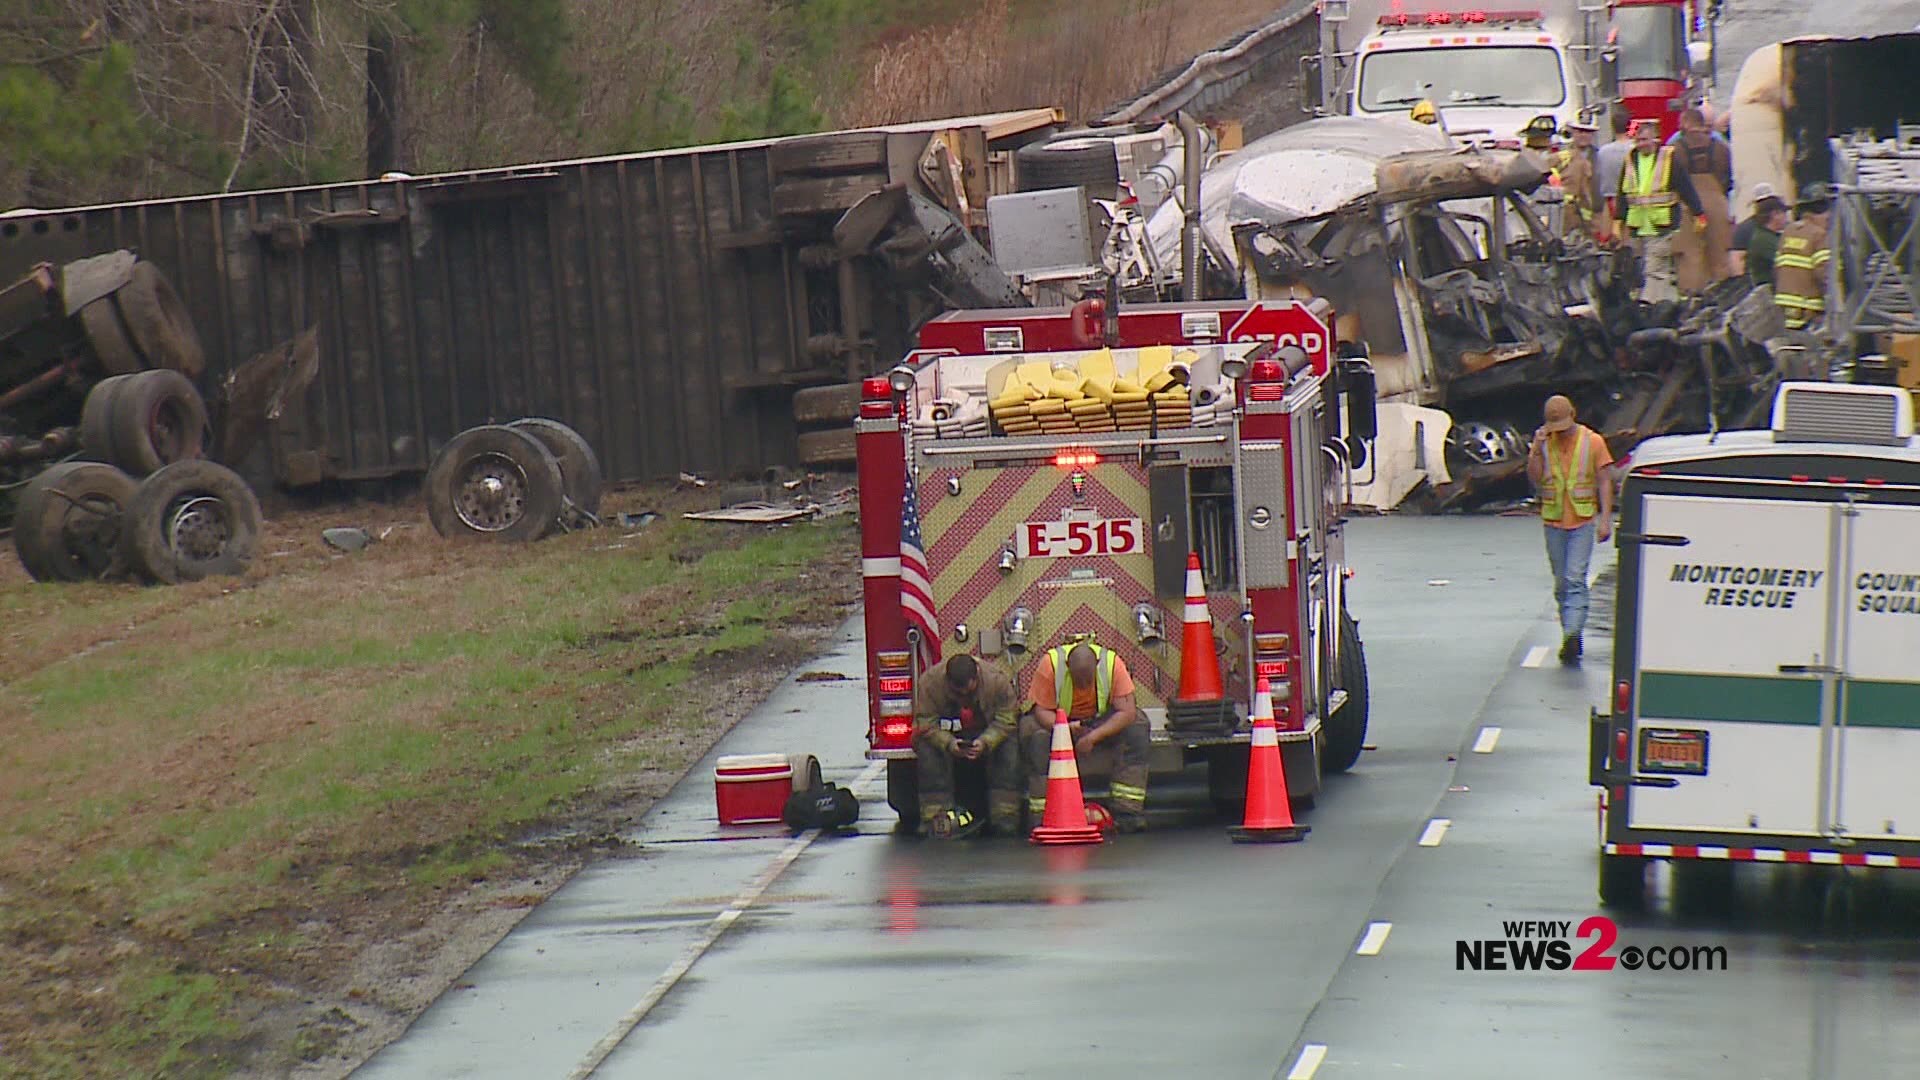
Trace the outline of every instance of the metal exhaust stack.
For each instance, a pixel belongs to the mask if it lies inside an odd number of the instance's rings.
[[[1183,197],[1184,224],[1182,234],[1183,297],[1189,301],[1200,300],[1200,243],[1201,213],[1200,198],[1204,145],[1198,124],[1186,110],[1179,110],[1174,116],[1183,136],[1183,161],[1185,189]]]

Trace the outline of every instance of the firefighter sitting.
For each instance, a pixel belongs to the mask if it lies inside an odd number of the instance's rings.
[[[972,655],[955,654],[927,671],[917,682],[912,744],[917,757],[918,792],[922,824],[935,838],[956,839],[976,832],[982,821],[955,798],[956,780],[983,771],[988,793],[988,823],[993,835],[1018,835],[1020,828],[1020,769],[1016,714],[1017,703],[1011,676],[998,666],[982,664]]]
[[[1028,812],[1037,822],[1044,813],[1053,730],[1057,709],[1065,706],[1073,738],[1077,768],[1082,778],[1105,777],[1111,782],[1108,804],[1117,832],[1138,832],[1144,829],[1150,728],[1136,707],[1132,677],[1116,653],[1087,640],[1051,648],[1036,668],[1028,694],[1033,706],[1020,720],[1020,739],[1028,777]]]

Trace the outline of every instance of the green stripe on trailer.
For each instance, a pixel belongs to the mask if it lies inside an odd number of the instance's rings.
[[[1642,671],[1640,679],[1638,716],[1650,719],[1739,722],[1815,726],[1819,724],[1821,683],[1812,679],[1690,674]],[[1920,729],[1920,683],[1852,681],[1846,685],[1849,727]]]

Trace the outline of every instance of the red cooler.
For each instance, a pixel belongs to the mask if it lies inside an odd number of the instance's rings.
[[[784,754],[724,755],[718,761],[715,773],[717,809],[721,825],[731,825],[782,822],[785,804],[793,791],[793,768],[791,759]]]

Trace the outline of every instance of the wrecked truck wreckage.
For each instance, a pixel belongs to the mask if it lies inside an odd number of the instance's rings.
[[[1746,293],[1743,281],[1682,303],[1647,304],[1634,298],[1641,284],[1638,256],[1628,246],[1605,246],[1561,226],[1562,205],[1545,159],[1536,152],[1485,145],[1454,148],[1430,128],[1402,120],[1340,118],[1312,120],[1255,141],[1203,177],[1204,273],[1209,297],[1224,283],[1247,299],[1324,298],[1339,314],[1335,331],[1344,351],[1368,354],[1379,382],[1381,439],[1372,465],[1357,470],[1353,502],[1374,509],[1443,509],[1525,498],[1525,452],[1546,396],[1566,393],[1620,456],[1650,435],[1723,427],[1764,398],[1775,363],[1761,343],[1774,328],[1735,330],[1727,320]],[[1169,208],[1151,222],[1155,246],[1167,246],[1178,208]]]

